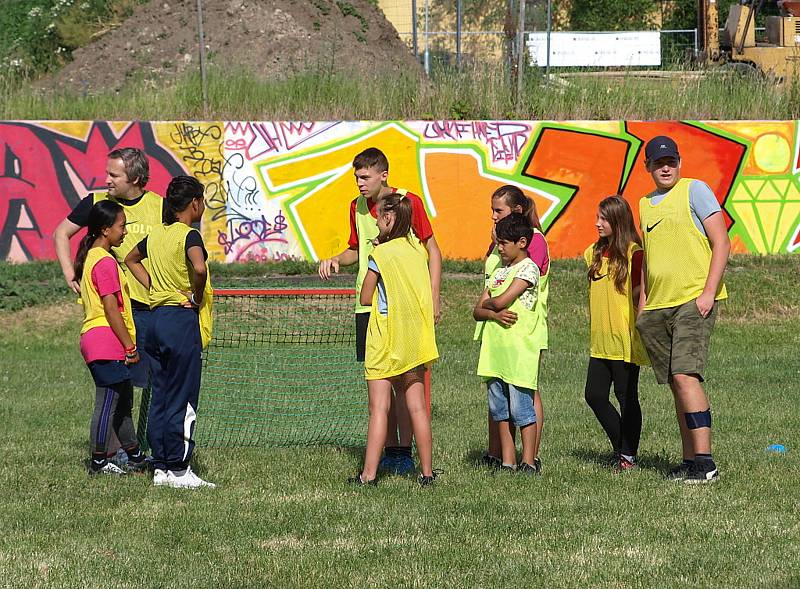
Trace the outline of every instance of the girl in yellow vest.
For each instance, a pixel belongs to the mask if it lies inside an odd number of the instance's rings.
[[[128,470],[143,471],[147,465],[136,438],[132,418],[133,387],[128,366],[139,361],[128,286],[124,273],[110,250],[121,245],[126,235],[126,218],[122,206],[112,201],[100,201],[89,210],[87,235],[81,241],[74,263],[75,276],[80,277],[81,300],[85,315],[81,331],[80,348],[96,386],[95,405],[90,428],[91,459],[88,473],[123,475],[127,472],[106,459],[112,430],[128,455]]]
[[[519,470],[527,474],[539,474],[534,462],[535,454],[537,416],[534,407],[533,396],[538,387],[538,371],[540,352],[538,341],[542,323],[546,320],[537,303],[540,275],[537,265],[527,256],[527,247],[533,235],[533,229],[528,218],[520,213],[513,213],[498,221],[495,228],[498,251],[503,265],[495,269],[473,311],[474,320],[484,322],[481,334],[481,347],[477,372],[487,383],[489,412],[499,431],[502,461],[500,466],[502,470]],[[522,440],[522,459],[518,466],[512,427],[519,428]]]
[[[585,388],[585,399],[609,438],[614,454],[614,467],[621,471],[634,468],[641,433],[642,417],[638,394],[639,367],[648,363],[635,326],[636,312],[639,296],[643,252],[629,204],[621,196],[611,196],[600,201],[596,222],[599,238],[585,250],[584,257],[588,270],[590,325],[590,357]],[[620,407],[619,411],[608,401],[611,385]]]
[[[536,303],[545,319],[540,326],[536,347],[541,350],[547,349],[548,342],[547,317],[547,304],[549,289],[549,269],[550,263],[548,247],[534,201],[525,195],[519,187],[512,185],[503,185],[492,194],[491,201],[492,219],[494,224],[514,212],[524,214],[529,220],[535,232],[527,247],[527,256],[536,264],[540,274]],[[484,464],[497,469],[502,464],[500,439],[497,422],[488,414],[489,443],[487,452],[483,458]],[[544,416],[540,390],[534,391],[534,405],[537,417],[533,464],[538,474],[542,468],[539,453]],[[493,271],[502,265],[500,256],[495,241],[493,227],[493,238],[485,259],[484,272],[486,285]],[[475,331],[475,339],[479,341],[484,323],[479,321]]]
[[[148,419],[148,438],[153,453],[154,484],[179,488],[216,487],[195,474],[189,466],[195,444],[193,437],[201,379],[201,353],[209,338],[212,294],[206,261],[207,255],[201,236],[191,225],[201,220],[204,209],[203,185],[191,176],[177,176],[171,181],[167,189],[165,224],[153,228],[150,234],[133,249],[125,261],[134,276],[149,289],[149,298],[153,314],[153,322],[148,333],[146,348],[153,358],[152,397]],[[150,262],[150,272],[141,263],[146,257]]]
[[[393,193],[380,200],[377,220],[379,231],[376,248],[370,253],[368,269],[359,298],[362,305],[371,305],[366,344],[365,375],[368,382],[369,420],[366,450],[363,471],[348,481],[357,485],[375,484],[379,462],[386,438],[392,390],[398,395],[404,395],[410,416],[418,453],[421,472],[419,484],[426,487],[434,483],[436,476],[432,468],[432,433],[424,393],[424,374],[426,367],[438,358],[434,329],[433,304],[426,249],[411,235],[412,209],[409,199],[405,195]]]

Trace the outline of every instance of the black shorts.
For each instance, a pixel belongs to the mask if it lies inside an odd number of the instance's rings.
[[[101,388],[108,387],[124,382],[129,381],[131,378],[128,366],[123,361],[115,360],[96,360],[89,363],[88,367],[92,376],[96,386]]]
[[[370,316],[369,312],[355,313],[356,339],[356,360],[359,362],[364,362],[365,358],[366,342],[367,330]]]

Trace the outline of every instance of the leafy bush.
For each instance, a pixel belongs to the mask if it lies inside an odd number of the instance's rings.
[[[135,6],[147,0],[19,0],[4,0],[3,9],[0,13],[0,76],[13,79],[27,78],[57,68],[70,59],[71,51],[86,44],[95,38],[116,27],[130,14]]]

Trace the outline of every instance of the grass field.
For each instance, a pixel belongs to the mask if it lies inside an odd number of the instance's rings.
[[[83,472],[93,388],[77,349],[78,306],[62,303],[0,314],[0,484],[3,512],[0,522],[0,587],[233,587],[582,587],[800,587],[800,481],[798,388],[800,305],[797,295],[800,257],[773,258],[735,257],[726,276],[732,298],[723,307],[713,340],[707,386],[715,413],[714,450],[722,475],[715,485],[696,487],[666,481],[663,474],[679,457],[679,442],[670,393],[644,369],[641,384],[644,423],[639,470],[615,475],[603,463],[611,450],[583,398],[588,338],[584,272],[576,261],[555,261],[551,284],[551,345],[541,379],[546,411],[541,478],[495,475],[475,465],[485,446],[486,394],[474,373],[477,357],[470,310],[481,284],[478,275],[448,274],[443,283],[444,315],[438,333],[442,361],[434,369],[434,462],[445,471],[435,489],[421,490],[411,478],[383,478],[376,489],[349,489],[343,480],[360,469],[360,448],[198,449],[195,470],[219,485],[216,490],[195,492],[155,488],[146,477],[90,478]],[[786,444],[785,455],[764,452],[771,443]]]

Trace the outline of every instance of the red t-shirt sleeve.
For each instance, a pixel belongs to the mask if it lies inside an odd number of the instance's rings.
[[[632,254],[631,263],[631,285],[633,289],[641,285],[641,273],[644,250],[637,250]]]
[[[349,217],[350,225],[350,236],[348,241],[348,245],[350,249],[358,249],[358,236],[356,226],[356,200],[351,201]]]
[[[546,275],[549,269],[549,265],[550,261],[545,237],[540,232],[535,232],[532,238],[528,250],[528,255],[537,266],[539,269],[541,275]]]
[[[407,193],[406,197],[410,199],[412,206],[412,228],[418,239],[424,243],[433,236],[433,230],[423,203],[419,196],[412,193]]]
[[[92,270],[91,278],[97,290],[98,294],[102,297],[109,294],[113,294],[121,291],[121,287],[117,268],[117,264],[114,259],[106,257],[96,263]]]

